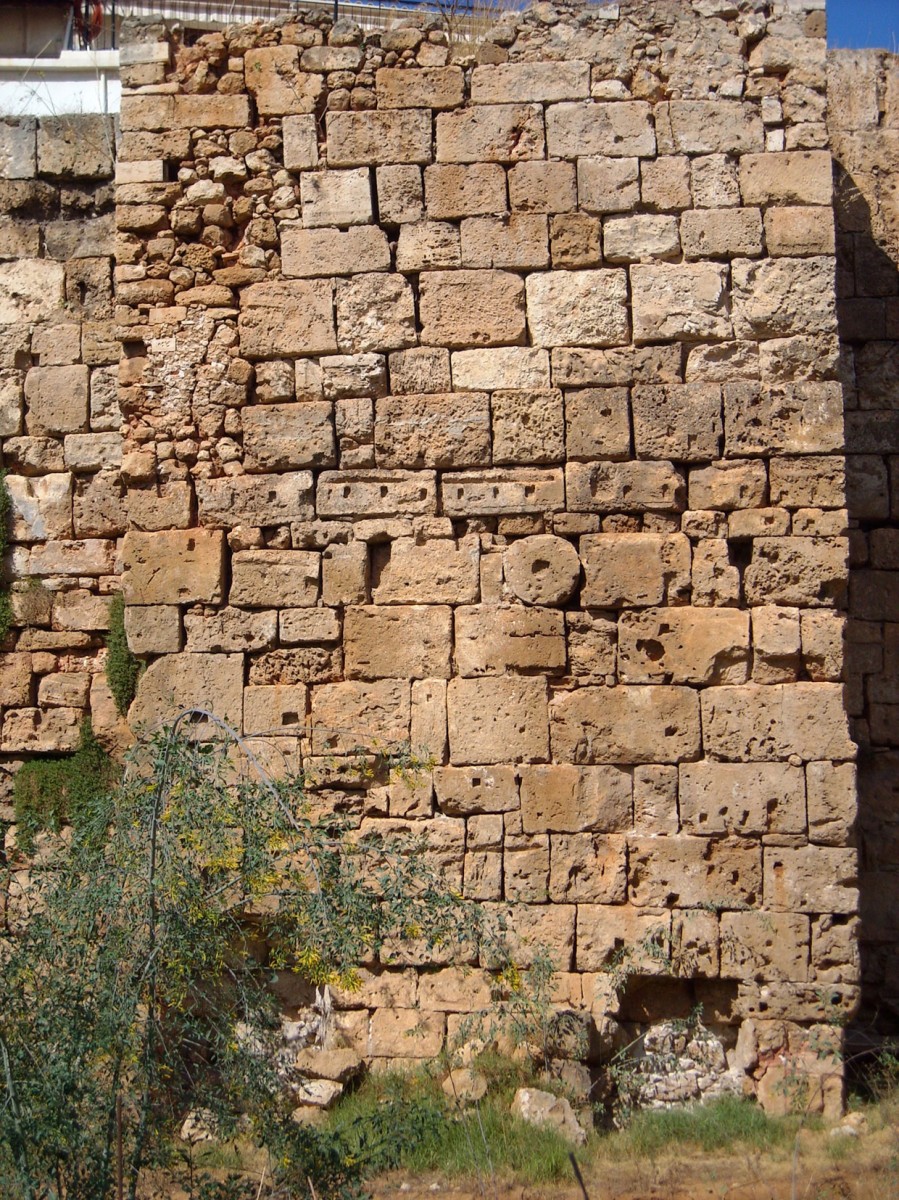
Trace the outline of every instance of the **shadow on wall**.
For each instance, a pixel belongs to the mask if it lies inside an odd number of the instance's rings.
[[[835,187],[838,322],[844,377],[848,515],[851,520],[849,609],[845,659],[848,709],[859,750],[858,767],[861,934],[862,1006],[854,1026],[860,1048],[869,1034],[899,1034],[899,519],[899,267],[875,235],[869,202],[851,174],[836,160]]]

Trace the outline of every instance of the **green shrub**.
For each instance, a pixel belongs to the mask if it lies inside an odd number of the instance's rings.
[[[78,749],[73,754],[49,756],[27,762],[19,770],[13,783],[13,798],[17,832],[17,844],[27,855],[33,851],[35,835],[44,830],[58,832],[67,821],[80,831],[98,800],[109,792],[118,775],[118,768],[94,736],[90,720],[86,719],[80,729]]]
[[[110,625],[107,642],[106,678],[118,712],[121,716],[125,716],[134,697],[142,663],[131,651],[128,645],[125,629],[125,609],[124,600],[121,595],[116,595],[110,603],[109,614]]]

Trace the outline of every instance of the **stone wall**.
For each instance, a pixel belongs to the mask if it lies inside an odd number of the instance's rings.
[[[836,268],[830,137],[887,201],[887,181],[874,178],[882,109],[875,118],[859,99],[833,104],[829,135],[823,3],[645,2],[582,9],[543,4],[503,18],[478,44],[453,44],[435,20],[363,36],[351,23],[299,16],[280,25],[231,28],[188,45],[149,27],[124,53],[122,127],[116,172],[115,319],[122,350],[118,423],[100,403],[73,416],[59,397],[68,370],[101,396],[112,358],[33,359],[42,324],[60,316],[59,299],[29,274],[59,268],[35,244],[28,261],[0,268],[16,281],[16,306],[3,329],[33,339],[9,360],[28,400],[3,448],[13,479],[22,478],[11,565],[17,596],[45,605],[10,644],[1,749],[65,749],[90,692],[95,726],[125,740],[104,692],[94,630],[101,626],[120,567],[130,645],[148,664],[130,715],[134,731],[190,703],[209,708],[254,736],[274,767],[301,764],[315,774],[320,803],[350,814],[365,832],[413,827],[434,845],[451,878],[468,895],[503,913],[528,948],[544,942],[559,967],[559,1002],[591,1013],[597,1028],[684,1015],[697,1003],[771,1105],[796,1060],[821,1073],[818,1098],[838,1101],[839,1071],[818,1059],[818,1028],[855,1011],[859,997],[855,763],[842,687],[848,595],[850,712],[886,730],[894,682],[887,461],[894,414],[881,399],[894,292],[874,283],[868,256],[855,274],[884,313],[874,349],[856,295]],[[447,963],[418,976],[407,966],[366,970],[362,992],[339,998],[335,1034],[379,1061],[428,1057],[485,990],[484,976]],[[425,780],[379,779],[366,789],[344,768],[357,746],[408,740],[437,765]],[[879,236],[860,223],[858,205],[839,203],[841,249]],[[874,914],[872,980],[884,981],[889,919]],[[607,968],[624,951],[635,973],[615,996]],[[866,861],[874,880],[890,870],[888,839]],[[879,754],[864,776],[885,791],[890,755]],[[89,610],[100,624],[73,628],[61,613]],[[651,937],[674,947],[662,964],[646,948]],[[841,366],[840,339],[855,351],[855,376]]]

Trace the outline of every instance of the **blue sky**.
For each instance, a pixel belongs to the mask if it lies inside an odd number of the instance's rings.
[[[833,47],[852,48],[877,47],[899,52],[899,0],[827,0],[828,44]]]

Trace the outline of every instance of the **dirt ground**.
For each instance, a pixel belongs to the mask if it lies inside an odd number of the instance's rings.
[[[798,1152],[778,1159],[749,1153],[725,1157],[667,1155],[647,1162],[594,1163],[584,1174],[587,1200],[899,1200],[899,1128],[886,1128],[835,1148],[825,1134],[800,1134]],[[455,1182],[448,1184],[437,1175],[415,1178],[400,1171],[373,1186],[373,1200],[472,1200],[584,1200],[584,1193],[576,1182],[537,1186],[508,1185],[487,1178],[462,1186]]]

